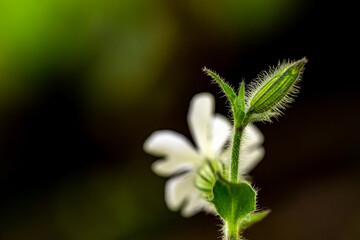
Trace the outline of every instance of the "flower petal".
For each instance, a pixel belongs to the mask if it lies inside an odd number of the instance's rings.
[[[164,177],[168,177],[177,173],[193,169],[194,168],[194,164],[190,162],[180,161],[180,159],[174,158],[167,158],[167,159],[155,161],[152,165],[151,167],[153,171],[154,172],[158,175]]]
[[[264,141],[264,137],[260,130],[253,124],[248,124],[244,132],[244,136],[241,144],[240,155],[240,159],[239,170],[240,174],[247,174],[261,161],[265,154],[265,149],[261,145]]]
[[[211,127],[211,150],[213,154],[212,158],[214,158],[218,157],[222,150],[226,142],[229,138],[231,130],[231,125],[229,121],[225,116],[218,114],[217,114],[213,117]]]
[[[191,217],[201,211],[209,205],[202,197],[201,199],[201,193],[196,188],[195,190],[197,191],[192,192],[190,196],[187,199],[186,205],[185,205],[181,211],[181,215],[184,217]]]
[[[194,182],[195,173],[197,173],[193,171],[190,171],[179,176],[171,178],[166,182],[165,191],[165,200],[169,209],[173,211],[177,211],[182,205],[187,198],[191,195],[193,191],[198,191],[195,187],[193,182]]]
[[[190,142],[182,135],[176,132],[169,130],[159,130],[161,131],[156,131],[151,134],[149,138],[145,141],[144,146],[145,151],[156,156],[173,155],[198,155],[195,150],[192,146]]]
[[[177,172],[185,170],[190,169],[202,163],[203,159],[195,150],[192,146],[190,142],[182,135],[173,131],[167,130],[163,130],[161,131],[156,131],[145,141],[144,146],[145,151],[156,156],[165,156],[165,159],[154,162],[152,166],[153,171],[159,175],[164,176],[169,176]]]
[[[260,130],[253,124],[251,123],[247,125],[244,132],[244,136],[243,138],[244,140],[242,144],[247,146],[246,147],[258,146],[261,145],[264,141],[264,137]]]
[[[209,93],[201,93],[194,96],[190,103],[188,115],[188,123],[190,131],[199,150],[202,155],[206,156],[209,148],[209,129],[211,121],[211,118],[214,112],[214,97]]]
[[[240,156],[241,161],[240,159],[239,172],[243,175],[249,173],[263,158],[265,154],[265,150],[264,147],[257,147],[256,149],[252,149],[250,152],[244,151],[242,152],[242,156]]]

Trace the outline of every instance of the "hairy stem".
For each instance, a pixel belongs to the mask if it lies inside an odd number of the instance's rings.
[[[235,128],[235,131],[233,139],[232,153],[230,167],[230,181],[233,182],[237,182],[238,178],[239,158],[240,147],[242,135],[243,135],[244,127],[237,127],[239,128]]]
[[[225,239],[223,240],[240,240],[238,225],[239,224],[234,223],[230,223],[228,221],[225,225]]]

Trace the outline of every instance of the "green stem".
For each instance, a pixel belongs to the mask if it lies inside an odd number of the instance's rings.
[[[226,222],[225,227],[225,240],[240,240],[239,233],[238,224],[234,223],[232,223]]]
[[[235,131],[233,139],[232,153],[230,167],[230,181],[233,182],[237,182],[238,178],[239,160],[239,156],[240,146],[242,135],[243,135],[244,127],[239,127],[235,128]]]

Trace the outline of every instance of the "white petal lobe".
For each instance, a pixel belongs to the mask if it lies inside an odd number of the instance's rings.
[[[225,116],[218,114],[216,114],[212,120],[211,129],[211,149],[213,156],[208,156],[214,158],[218,157],[221,152],[222,151],[225,144],[229,138],[231,129],[231,125],[229,121]]]
[[[243,145],[244,144],[248,146],[261,145],[264,141],[264,137],[260,130],[253,124],[252,125],[251,123],[247,125],[244,132],[244,138],[243,136],[244,141]]]
[[[240,155],[240,160],[239,171],[241,175],[247,174],[262,160],[265,154],[265,150],[264,147],[257,147],[256,149],[252,149],[250,152],[244,151],[241,153],[243,154],[242,157]]]
[[[152,164],[152,170],[158,175],[166,177],[184,170],[189,170],[201,164],[204,158],[198,154],[187,139],[182,135],[178,133],[168,130],[164,130],[162,131],[156,131],[148,138],[144,144],[144,150],[147,152],[157,156],[165,156],[164,160],[158,160]]]
[[[170,155],[185,156],[196,156],[198,155],[195,150],[192,146],[190,142],[182,135],[173,131],[169,130],[162,130],[160,131],[156,131],[145,141],[144,146],[144,150],[148,153],[158,156]]]
[[[214,113],[214,99],[212,95],[208,93],[201,93],[196,95],[195,95],[191,101],[188,114],[188,123],[190,131],[198,148],[203,155],[206,155],[210,146],[209,145],[209,129],[212,117]]]
[[[168,177],[174,174],[193,169],[195,164],[191,162],[181,161],[181,159],[175,158],[168,158],[170,159],[165,159],[156,161],[153,163],[151,167],[154,172],[158,175],[164,177]]]
[[[188,197],[187,202],[183,209],[181,211],[181,215],[184,217],[191,217],[204,209],[208,204],[204,199],[202,199],[199,191],[195,191]]]
[[[169,209],[173,211],[177,211],[188,196],[192,194],[193,191],[197,191],[197,190],[194,186],[193,182],[194,178],[194,172],[189,172],[176,177],[171,178],[167,182],[165,188],[165,200]]]

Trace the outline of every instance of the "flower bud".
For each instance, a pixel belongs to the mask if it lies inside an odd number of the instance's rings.
[[[296,84],[300,81],[303,73],[304,67],[308,59],[304,58],[295,62],[286,63],[279,66],[276,70],[269,74],[264,74],[266,79],[259,81],[254,88],[250,97],[249,103],[249,112],[257,114],[261,114],[267,112],[280,112],[279,110],[287,107],[288,103],[292,102],[292,98],[297,92],[297,88]]]

